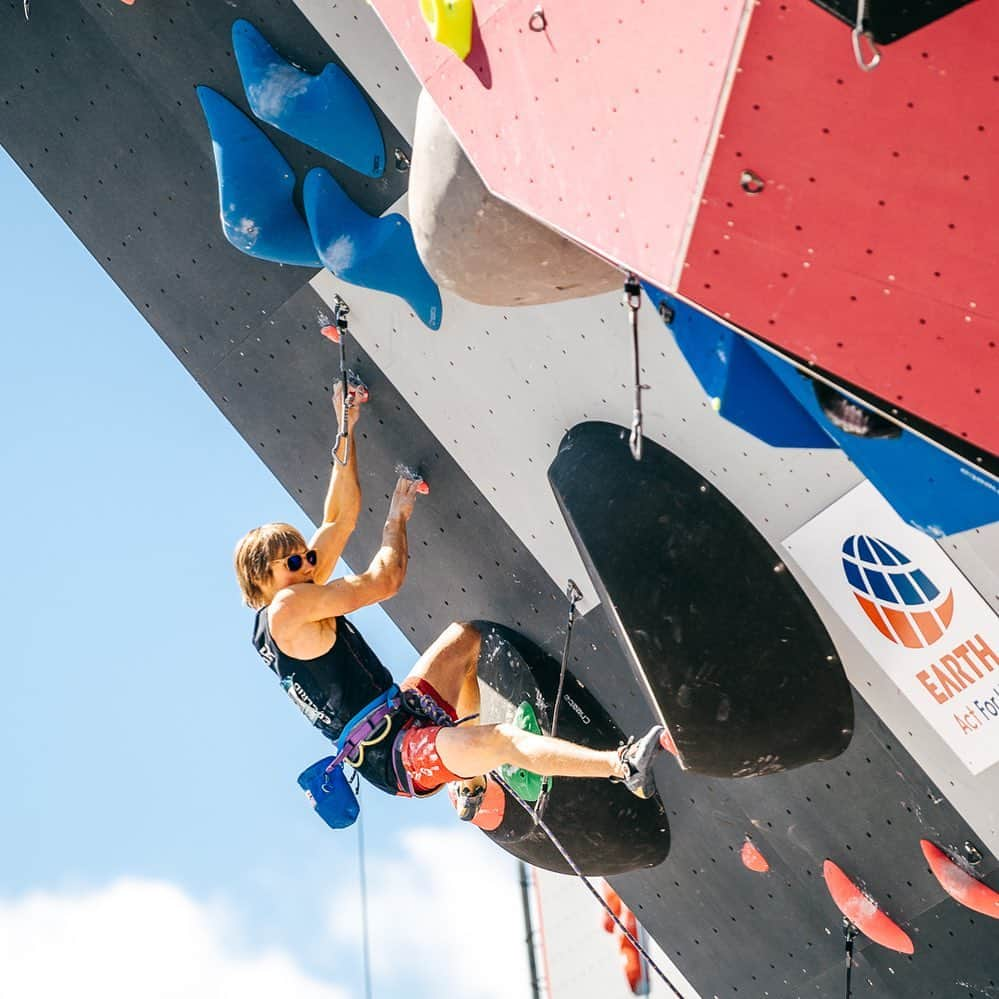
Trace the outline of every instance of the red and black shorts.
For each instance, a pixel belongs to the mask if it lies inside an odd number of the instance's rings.
[[[450,771],[441,760],[436,746],[437,738],[443,726],[426,723],[415,717],[410,717],[395,737],[392,748],[392,763],[398,789],[396,793],[405,796],[424,796],[434,793],[446,783],[463,779]],[[429,682],[422,678],[408,678],[401,683],[401,689],[414,689],[431,698],[443,709],[453,722],[457,720],[455,708],[443,698]]]

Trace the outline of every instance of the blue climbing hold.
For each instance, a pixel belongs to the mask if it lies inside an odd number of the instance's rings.
[[[307,226],[292,199],[296,179],[291,167],[261,130],[241,110],[209,87],[199,86],[197,91],[211,135],[218,179],[221,222],[225,236],[232,245],[248,255],[275,262],[317,268],[321,266]]]
[[[670,327],[677,345],[717,412],[726,419],[769,445],[778,447],[833,448],[835,444],[781,381],[763,362],[744,338],[717,320],[673,298],[654,286],[644,284],[650,303],[660,309],[663,305],[674,314]]]
[[[325,168],[315,168],[306,175],[303,191],[303,203],[316,250],[324,265],[338,278],[360,286],[397,295],[405,301],[429,328],[437,330],[441,324],[442,308],[440,292],[419,258],[408,221],[399,213],[377,218],[358,208]]]
[[[343,69],[330,62],[318,76],[307,73],[283,58],[251,23],[240,18],[232,26],[233,47],[251,110],[260,119],[370,178],[382,176],[385,164],[385,146],[378,123],[363,93]]]
[[[755,346],[761,359],[775,374],[906,522],[933,537],[945,536],[999,521],[999,483],[984,470],[942,450],[929,441],[895,424],[794,368],[791,364]]]

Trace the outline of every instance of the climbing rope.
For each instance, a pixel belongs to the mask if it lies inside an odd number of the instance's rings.
[[[496,770],[490,774],[498,784],[531,815],[534,823],[549,839],[575,874],[579,878],[649,965],[679,999],[683,999],[682,993],[676,988],[637,938],[628,929],[622,921],[613,911],[603,896],[583,873],[542,818],[543,811],[551,784],[550,780],[543,782],[541,792],[533,807],[520,797]],[[558,687],[552,714],[551,737],[557,737],[557,722],[567,671],[571,637],[577,605],[583,595],[576,583],[569,578],[566,590],[566,597],[568,601],[567,622]]]
[[[559,678],[552,716],[550,736],[556,739],[558,717],[563,694],[565,677],[567,672],[571,635],[575,617],[576,605],[582,598],[582,593],[574,581],[569,578],[566,590],[566,596],[569,602],[567,618],[566,635],[564,644]],[[533,810],[536,822],[546,804],[551,784],[551,779],[543,781],[540,793]]]
[[[639,940],[628,929],[622,921],[613,911],[599,891],[581,870],[558,839],[532,806],[517,795],[510,786],[497,771],[492,771],[491,776],[498,784],[532,816],[536,824],[545,834],[561,855],[571,869],[605,910],[624,935],[646,960],[651,968],[678,999],[684,999],[683,995],[673,984]]]
[[[358,820],[358,846],[363,948],[363,969],[365,989],[365,999],[371,999],[372,994],[371,983],[370,954],[370,945],[367,896],[363,822],[363,809],[359,809]],[[360,802],[360,781],[358,780],[355,791]]]
[[[642,456],[642,437],[643,427],[642,394],[643,390],[648,390],[650,386],[642,384],[639,351],[638,322],[638,313],[641,303],[641,286],[635,274],[629,274],[624,285],[623,302],[629,311],[629,323],[632,337],[634,376],[634,403],[630,442],[631,454],[636,461],[640,461]]]

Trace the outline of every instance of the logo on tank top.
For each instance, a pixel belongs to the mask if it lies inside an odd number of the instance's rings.
[[[294,673],[281,678],[281,685],[312,725],[322,724],[330,727],[334,722],[326,713],[316,706],[305,690],[294,678]]]
[[[926,648],[942,637],[951,623],[954,613],[954,596],[952,588],[944,595],[928,576],[903,553],[885,541],[864,535],[852,535],[846,539],[842,547],[842,561],[844,573],[858,603],[873,626],[887,639],[910,649]]]

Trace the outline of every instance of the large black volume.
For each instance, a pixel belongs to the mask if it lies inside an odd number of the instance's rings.
[[[632,460],[625,429],[606,423],[588,422],[567,432],[548,474],[561,510],[633,668],[655,701],[675,743],[682,767],[705,775],[743,777],[774,773],[837,756],[848,746],[853,728],[853,697],[835,648],[814,608],[772,547],[730,501],[684,462],[646,438],[642,461]]]
[[[540,816],[584,875],[611,875],[653,867],[665,860],[671,843],[667,816],[659,795],[642,801],[622,786],[605,779],[580,779],[556,777],[540,812]],[[511,722],[519,705],[525,701],[533,707],[541,732],[551,735],[560,664],[517,632],[492,622],[476,621],[483,635],[478,671],[482,693],[481,724]],[[556,736],[597,749],[613,749],[625,740],[624,734],[596,699],[571,673],[566,673]],[[559,873],[574,873],[553,842],[535,822],[532,813],[504,792],[503,818],[498,827],[485,833],[512,855],[535,866]]]

